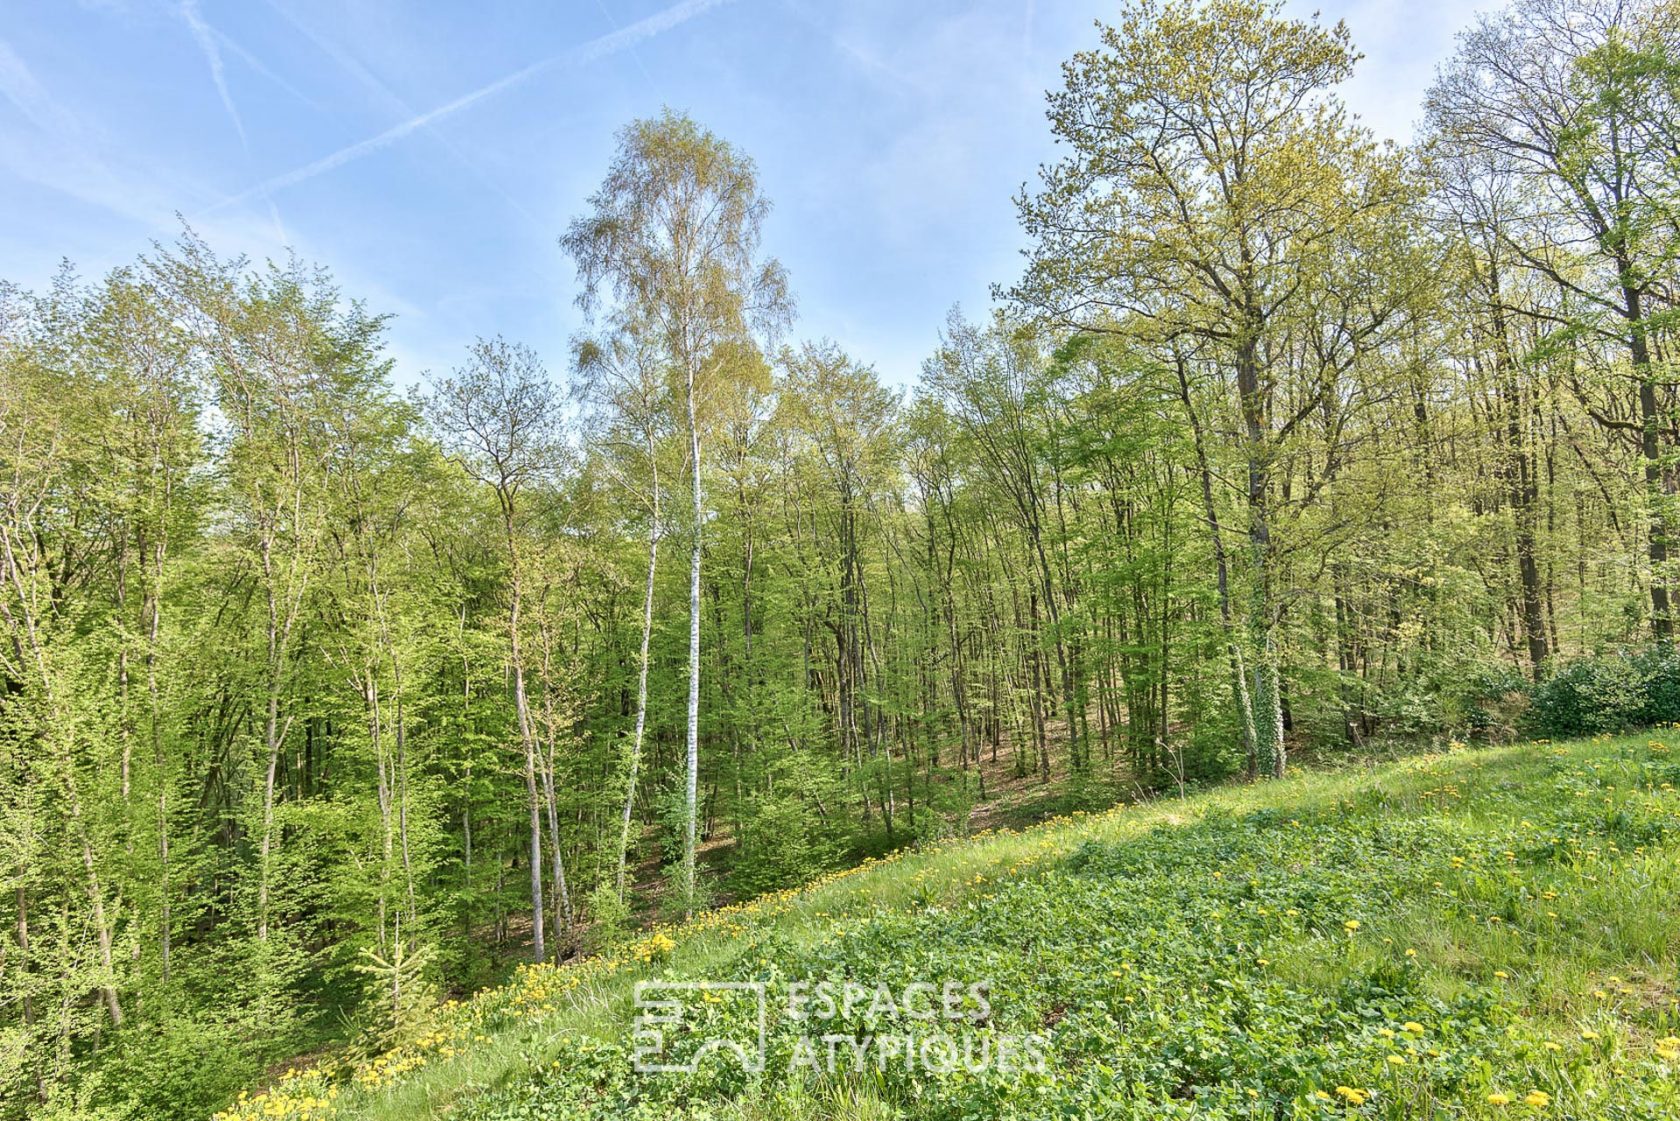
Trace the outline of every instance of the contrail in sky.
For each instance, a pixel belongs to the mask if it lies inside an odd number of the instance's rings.
[[[565,52],[538,61],[468,93],[292,171],[275,176],[206,209],[206,214],[300,183],[386,147],[419,130],[550,69],[581,66],[619,52],[673,28],[733,0],[687,0]]]
[[[225,71],[219,45],[214,32],[204,19],[196,0],[183,0],[179,8],[182,19],[187,25],[205,58],[222,104],[233,124],[242,144],[249,153],[249,147],[243,122],[232,98],[225,76]]]

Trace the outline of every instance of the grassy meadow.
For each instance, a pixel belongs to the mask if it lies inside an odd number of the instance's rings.
[[[650,933],[610,953],[569,965],[524,968],[510,984],[445,1008],[423,1034],[383,1057],[289,1071],[221,1116],[226,1121],[266,1118],[759,1118],[1308,1118],[1672,1118],[1680,1115],[1680,1010],[1676,995],[1680,915],[1680,760],[1657,734],[1452,751],[1066,818],[908,853]],[[800,1027],[772,995],[765,1071],[714,1058],[693,1074],[636,1074],[629,1034],[638,979],[764,980],[771,990],[803,978],[901,986],[920,979],[988,982],[990,1013],[977,1034],[1035,1033],[1045,1041],[1045,1069],[931,1071],[893,1063],[788,1072]],[[835,1026],[860,1036],[884,1027],[862,1007]],[[720,1006],[715,1031],[740,1009]]]

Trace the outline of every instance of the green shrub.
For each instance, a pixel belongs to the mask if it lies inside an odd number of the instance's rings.
[[[600,955],[609,954],[625,941],[630,929],[631,909],[629,903],[618,891],[613,883],[604,881],[590,892],[586,902],[586,913],[590,922],[585,935],[585,949],[590,953]]]
[[[136,1119],[204,1118],[262,1076],[261,1056],[235,1028],[218,1018],[191,1014],[174,1006],[155,1020],[133,1025],[115,1036],[115,1045],[100,1064],[101,1081],[91,1082],[84,1090],[107,1101],[124,1099]],[[97,1112],[84,1100],[64,1115],[78,1118],[115,1117],[124,1115],[115,1104]],[[41,1116],[56,1116],[49,1110]]]
[[[1655,646],[1641,653],[1637,659],[1644,676],[1644,705],[1640,721],[1641,725],[1648,726],[1680,722],[1680,652],[1671,646]]]
[[[803,798],[770,796],[754,799],[743,818],[738,854],[730,878],[731,887],[739,894],[748,896],[806,882],[835,866],[840,854],[835,841],[824,832],[821,818]]]
[[[1185,780],[1191,786],[1204,786],[1230,778],[1241,771],[1246,762],[1235,710],[1227,710],[1210,716],[1195,727],[1183,747]]]
[[[1532,701],[1532,684],[1518,668],[1508,663],[1497,663],[1485,667],[1471,677],[1471,684],[1462,701],[1463,724],[1470,735],[1482,740],[1508,742],[1515,739],[1527,720]]]
[[[1537,734],[1559,737],[1607,733],[1680,720],[1680,658],[1671,647],[1654,647],[1634,652],[1613,652],[1563,663],[1530,690],[1532,703],[1528,716],[1530,729]]]

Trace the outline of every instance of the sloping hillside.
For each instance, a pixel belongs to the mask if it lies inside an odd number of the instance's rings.
[[[511,985],[445,1011],[431,1035],[355,1071],[297,1073],[224,1117],[511,1118],[1095,1117],[1672,1118],[1680,1115],[1680,1008],[1676,1002],[1680,906],[1680,762],[1658,738],[1642,737],[1437,755],[1069,819],[904,856],[647,936],[617,957],[525,972]],[[682,1013],[633,1035],[637,981],[726,982],[731,988],[646,990],[644,999],[677,999]],[[638,1072],[650,1057],[683,1064],[708,1040],[733,1040],[754,1051],[758,993],[765,994],[763,1064],[717,1049],[687,1071]]]

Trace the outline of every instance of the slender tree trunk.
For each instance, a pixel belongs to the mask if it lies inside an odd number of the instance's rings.
[[[527,697],[520,635],[522,604],[522,586],[517,545],[515,540],[511,496],[504,491],[502,501],[511,573],[510,646],[517,720],[523,754],[523,772],[527,796],[529,835],[529,872],[531,899],[533,958],[539,962],[546,960],[544,922],[542,832],[542,798],[538,789],[535,734]]]
[[[556,765],[554,740],[551,738],[542,774],[550,847],[550,860],[554,901],[556,930],[563,936],[571,927],[571,905],[560,838],[558,811],[554,774]]]
[[[16,916],[15,933],[18,949],[18,959],[15,974],[19,979],[14,987],[21,992],[21,1014],[27,1040],[31,1037],[37,1014],[30,978],[31,972],[29,910],[28,889],[21,883],[15,888],[15,904]],[[35,1054],[31,1060],[37,1100],[45,1101],[46,1096],[46,1084],[40,1056]],[[34,1049],[26,1047],[26,1054]]]
[[[542,649],[541,675],[542,679],[545,740],[546,746],[541,753],[541,777],[549,836],[552,889],[556,932],[569,932],[572,924],[571,904],[560,834],[556,782],[560,736],[560,719],[555,707],[556,684],[552,664],[553,637],[544,614],[540,630]],[[546,603],[546,588],[541,601]]]
[[[377,922],[378,928],[377,938],[380,951],[384,952],[386,946],[390,874],[395,845],[393,823],[391,787],[387,765],[375,667],[366,665],[362,690],[370,741],[376,765],[376,798],[380,816],[382,841]]]
[[[1260,766],[1273,777],[1281,778],[1286,770],[1280,663],[1276,640],[1271,565],[1272,559],[1269,496],[1271,470],[1257,342],[1251,335],[1238,349],[1236,371],[1245,439],[1249,533],[1253,582],[1249,619],[1250,639],[1255,652],[1252,695]]]
[[[701,620],[700,587],[702,555],[703,505],[700,455],[701,451],[695,396],[695,371],[690,364],[686,398],[690,446],[693,531],[690,572],[690,605],[689,663],[686,741],[684,846],[681,883],[685,913],[692,914],[696,899],[696,857],[698,806],[698,748],[700,684],[700,628]]]
[[[277,599],[274,584],[272,541],[266,537],[262,543],[262,562],[267,593],[268,614],[266,632],[268,676],[264,732],[267,760],[264,779],[259,864],[258,909],[258,940],[267,942],[268,928],[275,787],[280,748],[279,722],[280,660],[280,643]]]
[[[1489,285],[1492,296],[1492,317],[1497,349],[1495,359],[1505,411],[1507,487],[1515,524],[1514,547],[1518,563],[1521,598],[1521,615],[1532,679],[1538,680],[1549,651],[1543,611],[1540,575],[1536,553],[1538,483],[1535,476],[1530,437],[1522,391],[1515,373],[1508,325],[1505,318],[1499,272],[1495,266],[1490,269]]]
[[[408,801],[406,736],[401,677],[394,652],[392,656],[393,677],[396,756],[395,769],[397,784],[397,814],[399,845],[404,876],[405,892],[411,923],[419,919],[410,846],[408,819]]]
[[[1648,556],[1650,564],[1650,592],[1653,634],[1659,643],[1668,644],[1673,638],[1673,622],[1666,569],[1668,548],[1667,513],[1668,497],[1664,483],[1659,432],[1662,420],[1658,405],[1640,293],[1633,289],[1624,289],[1626,313],[1630,325],[1628,339],[1631,362],[1639,385],[1638,400],[1640,415],[1640,445],[1648,512]],[[1631,266],[1623,266],[1624,276]]]
[[[637,707],[629,760],[625,799],[621,817],[616,874],[616,887],[619,897],[623,900],[633,810],[645,731],[656,568],[659,538],[657,480],[655,475],[655,493],[649,538],[647,571],[644,592],[641,639],[638,663]]]
[[[20,634],[38,673],[44,704],[43,740],[57,747],[65,790],[67,814],[72,833],[80,848],[105,980],[99,989],[114,1025],[120,1027],[125,1019],[115,982],[112,928],[107,916],[104,895],[91,838],[88,831],[75,770],[76,760],[68,730],[74,727],[72,715],[62,709],[22,575],[11,534],[0,529],[5,569],[22,607],[17,617],[0,599],[0,614],[15,634]]]
[[[1213,479],[1199,415],[1193,404],[1184,358],[1178,356],[1176,364],[1181,398],[1190,421],[1198,466],[1205,517],[1209,527],[1215,562],[1216,581],[1222,626],[1227,638],[1227,649],[1250,779],[1257,777],[1259,764],[1255,710],[1248,686],[1243,654],[1235,620],[1229,576],[1229,567],[1213,489]]]
[[[172,929],[172,891],[170,879],[169,779],[163,746],[158,662],[163,570],[166,545],[161,535],[156,545],[150,585],[146,592],[143,607],[147,621],[147,648],[145,657],[148,695],[150,740],[158,790],[157,813],[160,899],[159,938],[161,979],[167,984],[171,977]]]

